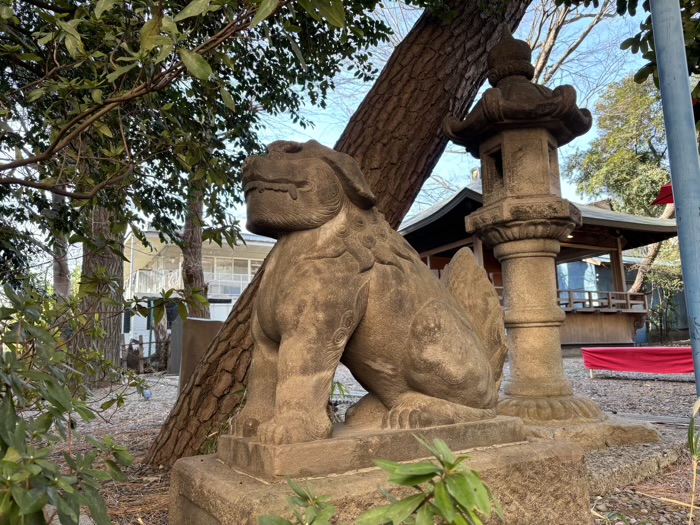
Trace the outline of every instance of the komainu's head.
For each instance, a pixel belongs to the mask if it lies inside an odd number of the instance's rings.
[[[347,202],[366,210],[374,207],[375,199],[356,161],[348,155],[337,152],[312,140],[305,143],[278,141],[268,145],[268,154],[247,158],[243,168],[243,186],[247,207],[247,229],[252,232],[276,238],[286,232],[317,228],[335,217]]]

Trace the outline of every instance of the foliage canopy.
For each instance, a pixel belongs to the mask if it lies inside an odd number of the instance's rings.
[[[244,157],[261,149],[257,136],[266,115],[287,112],[293,120],[307,125],[299,109],[307,102],[322,105],[341,67],[352,67],[356,76],[365,80],[376,74],[368,55],[371,46],[388,37],[388,27],[369,15],[377,0],[234,1],[226,0],[180,0],[123,2],[118,0],[57,0],[52,3],[31,1],[0,6],[0,258],[5,268],[18,269],[27,264],[26,254],[65,233],[72,242],[88,242],[86,218],[91,207],[100,206],[114,211],[113,234],[123,232],[129,224],[145,244],[141,230],[148,222],[168,241],[177,242],[192,189],[202,190],[209,226],[203,238],[234,243],[238,229],[227,211],[238,199],[238,168]],[[71,198],[59,206],[51,203],[50,192]]]
[[[663,208],[651,204],[658,194],[661,186],[669,182],[669,176],[666,159],[666,138],[660,98],[657,90],[651,82],[637,84],[632,77],[612,85],[602,94],[596,106],[598,117],[597,125],[599,134],[586,151],[578,151],[567,159],[563,172],[565,177],[576,185],[577,193],[597,198],[611,198],[617,210],[638,215],[658,216]]]

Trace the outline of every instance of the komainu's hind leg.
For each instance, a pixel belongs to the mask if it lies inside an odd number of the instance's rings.
[[[423,428],[491,418],[496,416],[496,408],[479,409],[457,404],[446,400],[429,396],[416,392],[407,392],[400,395],[394,405],[387,413],[382,424],[383,428],[402,429]]]
[[[381,428],[384,420],[388,414],[388,410],[384,404],[372,393],[368,393],[357,402],[348,408],[345,417],[345,425],[357,428]]]

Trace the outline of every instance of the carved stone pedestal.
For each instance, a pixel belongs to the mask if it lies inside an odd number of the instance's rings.
[[[582,449],[575,444],[549,441],[536,443],[523,442],[462,451],[469,455],[468,465],[479,472],[503,505],[506,523],[521,525],[552,525],[591,524],[587,478]],[[293,493],[284,481],[269,482],[231,468],[215,455],[186,458],[176,462],[171,475],[169,525],[257,525],[257,518],[266,513],[292,518],[285,499]],[[413,489],[392,486],[387,483],[388,474],[377,467],[302,480],[302,485],[311,485],[317,495],[331,495],[331,503],[337,507],[338,523],[351,524],[361,512],[388,503],[378,490],[380,485],[399,498],[415,493]],[[496,518],[487,523],[501,523]]]
[[[503,416],[492,419],[412,430],[382,430],[354,429],[343,424],[335,424],[333,438],[286,445],[263,445],[255,438],[240,438],[229,435],[221,436],[216,456],[226,464],[240,471],[268,481],[278,481],[290,477],[294,478],[320,476],[373,467],[375,458],[396,461],[410,461],[424,456],[426,452],[415,436],[421,436],[429,441],[439,437],[455,450],[526,441],[526,431],[521,419]]]

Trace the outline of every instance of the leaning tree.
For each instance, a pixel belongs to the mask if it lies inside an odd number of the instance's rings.
[[[444,13],[425,12],[408,35],[397,47],[371,90],[352,117],[336,146],[337,150],[350,154],[359,162],[378,201],[377,206],[393,227],[397,227],[440,157],[447,143],[441,127],[446,115],[464,116],[485,78],[487,52],[497,41],[505,23],[513,30],[521,19],[528,4],[528,0],[510,0],[486,4],[480,0],[450,0]],[[183,386],[176,404],[148,453],[147,460],[155,464],[171,465],[178,458],[199,453],[227,426],[227,422],[240,404],[245,388],[253,343],[249,327],[253,301],[264,270],[263,265],[236,305],[187,384]]]

